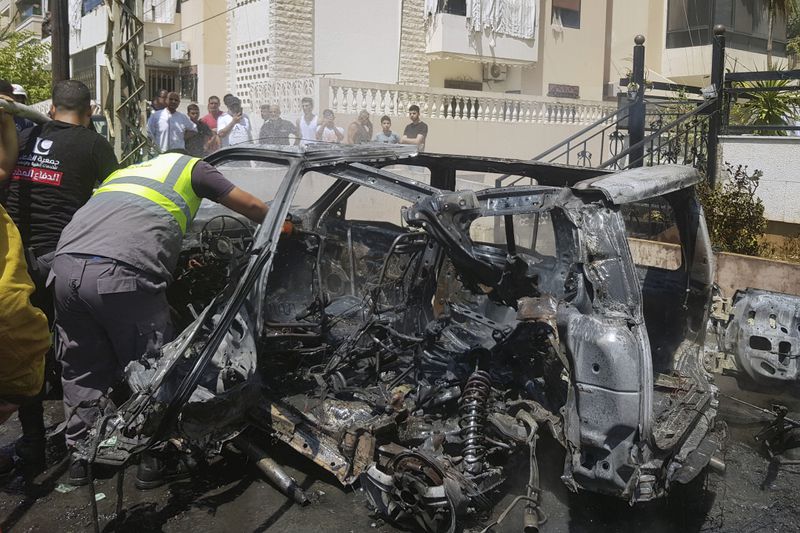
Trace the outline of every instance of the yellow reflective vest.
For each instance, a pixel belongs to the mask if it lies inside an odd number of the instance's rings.
[[[168,152],[151,160],[118,170],[110,175],[93,194],[97,195],[110,192],[121,192],[131,194],[159,206],[177,222],[183,234],[196,214],[202,200],[194,191],[191,184],[192,171],[199,158]]]

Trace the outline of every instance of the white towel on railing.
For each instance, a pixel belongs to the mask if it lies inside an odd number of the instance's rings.
[[[486,29],[495,34],[500,34],[523,39],[534,39],[536,34],[536,0],[467,0],[467,14],[468,26],[472,31],[481,32]]]
[[[438,0],[425,0],[424,9],[424,15],[423,13],[425,19],[436,14],[438,10]]]

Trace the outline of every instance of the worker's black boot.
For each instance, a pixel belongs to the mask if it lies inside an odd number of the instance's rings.
[[[169,453],[156,453],[145,452],[141,454],[135,482],[135,486],[141,490],[150,490],[161,486],[168,482],[188,477],[197,465],[189,455],[173,450]]]
[[[15,445],[15,452],[20,461],[19,467],[23,475],[27,478],[34,477],[46,469],[46,435],[43,418],[43,406],[40,397],[36,397],[22,404],[19,409],[18,414],[23,433]]]

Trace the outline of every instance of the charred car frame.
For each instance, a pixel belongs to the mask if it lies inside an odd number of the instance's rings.
[[[137,453],[173,437],[213,455],[249,426],[262,429],[332,473],[344,486],[359,482],[378,511],[394,521],[408,520],[427,531],[448,531],[473,510],[491,506],[491,494],[505,481],[504,465],[512,454],[530,450],[534,485],[536,432],[547,429],[566,451],[562,480],[569,488],[612,495],[634,503],[662,497],[677,483],[688,483],[704,469],[719,445],[715,428],[716,390],[701,361],[712,282],[712,257],[703,215],[692,188],[701,177],[689,167],[665,166],[612,173],[599,170],[498,159],[426,154],[368,146],[285,149],[234,147],[209,157],[228,177],[250,176],[237,184],[253,193],[269,181],[270,213],[257,231],[212,206],[204,206],[186,240],[184,257],[170,297],[182,333],[156,356],[143,357],[125,370],[132,397],[97,423],[91,459],[105,464],[123,464]],[[635,265],[625,228],[640,207],[655,200],[670,208],[681,243],[680,265],[674,271]],[[525,185],[486,188],[473,178],[471,189],[458,190],[460,177],[512,175]],[[397,222],[358,218],[370,209],[388,213]],[[537,487],[529,487],[529,520],[536,522]]]

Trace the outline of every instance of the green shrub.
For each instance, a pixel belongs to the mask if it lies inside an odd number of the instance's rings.
[[[759,169],[749,172],[747,166],[740,165],[735,167],[726,162],[724,167],[728,177],[712,187],[705,181],[698,187],[697,192],[703,206],[713,247],[720,251],[757,256],[767,250],[762,240],[767,224],[762,200],[755,194],[760,178],[763,174]]]

